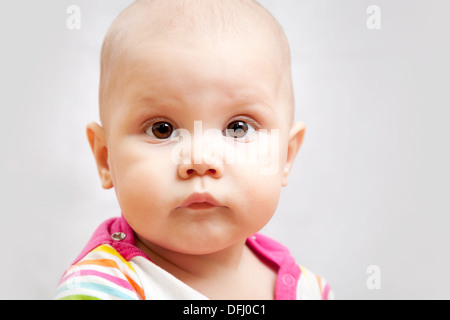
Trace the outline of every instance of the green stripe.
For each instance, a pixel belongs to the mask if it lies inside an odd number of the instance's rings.
[[[78,294],[74,294],[76,295],[72,295],[66,296],[58,300],[102,300],[96,297],[86,295]]]

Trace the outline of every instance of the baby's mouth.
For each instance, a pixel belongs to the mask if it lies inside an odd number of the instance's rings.
[[[200,203],[194,203],[188,206],[188,208],[195,210],[209,209],[217,206],[215,206],[207,202],[202,202]]]
[[[195,210],[203,210],[222,206],[216,199],[209,194],[207,193],[194,193],[185,200],[178,208],[187,208]]]

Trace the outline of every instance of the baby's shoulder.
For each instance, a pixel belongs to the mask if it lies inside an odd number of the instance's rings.
[[[144,291],[139,284],[139,279],[133,267],[116,249],[109,245],[105,244],[101,244],[90,251],[83,257],[70,266],[63,275],[57,289],[55,299],[62,300],[108,300],[115,299],[134,300],[145,299]]]

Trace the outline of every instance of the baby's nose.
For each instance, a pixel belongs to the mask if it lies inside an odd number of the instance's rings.
[[[184,164],[179,164],[178,171],[179,176],[183,179],[187,179],[193,176],[200,176],[209,175],[214,178],[218,179],[222,176],[223,172],[223,165],[218,163],[214,164],[211,164],[203,162],[199,164],[193,163]]]

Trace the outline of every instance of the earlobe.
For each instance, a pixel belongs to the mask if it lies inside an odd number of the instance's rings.
[[[284,169],[282,181],[282,187],[287,186],[289,181],[289,175],[295,159],[301,146],[302,145],[306,128],[304,122],[298,122],[293,124],[290,131],[289,136],[287,155],[286,163]]]
[[[96,123],[93,122],[88,124],[86,131],[89,143],[95,159],[96,161],[98,171],[101,181],[103,189],[109,189],[113,187],[109,165],[108,158],[108,151],[104,131],[102,127]]]

